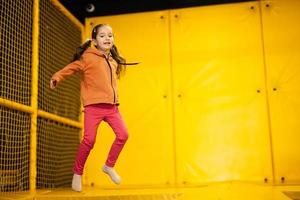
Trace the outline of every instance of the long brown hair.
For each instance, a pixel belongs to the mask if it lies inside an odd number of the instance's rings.
[[[120,78],[121,74],[123,74],[126,70],[126,65],[135,65],[139,63],[126,63],[126,60],[122,57],[120,55],[116,46],[114,44],[110,50],[111,55],[118,65],[117,66],[116,73],[118,78]],[[73,58],[72,62],[80,59],[85,50],[91,46],[91,44],[92,40],[87,40],[87,41],[77,48]],[[100,28],[104,26],[110,26],[106,24],[98,24],[93,28],[91,36],[92,36],[92,39],[96,39],[97,34],[99,29]]]

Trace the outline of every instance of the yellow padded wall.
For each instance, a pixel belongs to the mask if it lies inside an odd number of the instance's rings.
[[[141,62],[136,66],[129,66],[124,77],[122,77],[119,83],[120,105],[120,110],[129,130],[129,139],[115,167],[122,177],[123,181],[122,185],[162,185],[174,182],[174,162],[173,135],[171,123],[170,63],[169,46],[168,17],[168,11],[160,11],[146,13],[90,18],[86,20],[86,34],[90,34],[93,26],[100,23],[107,23],[111,25],[114,31],[116,44],[123,56],[127,58],[127,62]],[[111,144],[114,138],[113,132],[107,125],[103,123],[98,130],[97,142],[92,153],[89,158],[86,170],[87,175],[85,182],[89,184],[94,183],[94,185],[112,185],[111,181],[99,171],[105,160]]]
[[[300,144],[299,146],[300,136],[299,132],[300,128],[299,122],[300,116],[300,63],[300,42],[299,38],[300,28],[300,1],[296,0],[276,0],[272,1],[264,1],[261,3],[266,63],[268,75],[268,86],[270,105],[274,159],[275,179],[277,183],[284,183],[291,184],[300,183]]]
[[[264,71],[262,52],[259,7],[258,2],[250,2],[246,3],[232,4],[173,10],[170,16],[171,24],[172,58],[172,65],[174,89],[177,172],[178,184],[199,184],[207,182],[215,182],[233,180],[252,181],[263,182],[265,178],[272,180],[272,173],[270,157],[269,130],[267,116]]]
[[[181,184],[202,184],[208,182],[214,182],[234,180],[262,182],[272,183],[273,171],[278,184],[283,176],[286,183],[295,183],[299,181],[299,173],[297,169],[299,165],[299,152],[297,130],[297,120],[299,116],[297,87],[300,81],[297,71],[299,48],[297,39],[299,15],[296,11],[300,4],[291,0],[286,4],[279,0],[273,1],[251,2],[191,8],[168,11],[90,18],[86,20],[86,34],[90,33],[93,26],[99,23],[109,23],[113,27],[117,45],[129,62],[142,62],[139,66],[129,67],[125,77],[119,82],[121,102],[120,108],[130,133],[130,138],[116,166],[124,180],[124,185],[144,185],[176,183]],[[100,185],[109,185],[112,183],[100,171],[114,137],[110,128],[102,123],[93,153],[88,160],[85,183]]]

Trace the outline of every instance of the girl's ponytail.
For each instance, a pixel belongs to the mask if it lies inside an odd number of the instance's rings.
[[[116,61],[118,65],[116,71],[117,77],[120,78],[121,74],[125,72],[126,68],[127,67],[123,64],[126,62],[124,58],[120,56],[116,46],[114,44],[110,51],[111,53],[111,55],[115,61]]]
[[[118,66],[116,70],[117,77],[120,78],[121,74],[123,74],[124,73],[126,69],[126,65],[135,65],[139,63],[126,63],[126,60],[122,57],[120,56],[116,46],[114,44],[110,51],[111,53],[111,55],[116,62],[117,62]]]
[[[75,60],[80,60],[81,56],[84,52],[85,50],[91,46],[91,39],[88,39],[88,40],[76,49],[76,53],[74,54],[72,62],[77,61]]]

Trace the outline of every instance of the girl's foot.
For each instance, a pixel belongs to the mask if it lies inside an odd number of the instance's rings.
[[[82,188],[81,179],[81,175],[74,174],[73,177],[72,184],[72,188],[74,191],[81,192]]]
[[[107,165],[104,165],[102,169],[103,172],[109,175],[112,181],[116,184],[120,184],[121,182],[121,178],[112,167],[108,167]]]

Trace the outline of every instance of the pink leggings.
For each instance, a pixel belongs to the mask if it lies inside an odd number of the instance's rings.
[[[114,167],[120,153],[128,138],[128,133],[122,118],[119,112],[117,105],[109,104],[94,104],[92,105],[85,106],[84,111],[84,136],[79,148],[75,162],[73,170],[74,174],[82,175],[83,173],[84,166],[90,152],[94,145],[96,137],[98,127],[101,121],[103,120],[109,124],[112,128],[116,136],[116,137],[112,145],[106,161],[106,165],[110,167]]]

